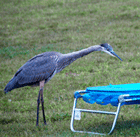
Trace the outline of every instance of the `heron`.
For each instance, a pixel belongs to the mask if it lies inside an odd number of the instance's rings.
[[[14,89],[26,86],[38,86],[40,87],[37,100],[37,111],[36,126],[38,126],[39,122],[39,111],[40,101],[42,106],[42,111],[44,123],[46,126],[46,121],[45,117],[44,106],[43,92],[45,83],[52,79],[55,74],[61,71],[67,66],[79,58],[80,58],[91,53],[95,51],[102,51],[107,53],[110,55],[115,56],[122,61],[122,60],[113,50],[112,46],[107,43],[103,43],[103,44],[91,46],[87,48],[77,51],[70,53],[64,54],[57,52],[52,51],[50,52],[45,52],[41,54],[39,54],[35,56],[29,60],[22,66],[20,67],[13,77],[8,83],[5,88],[4,91],[6,93]]]

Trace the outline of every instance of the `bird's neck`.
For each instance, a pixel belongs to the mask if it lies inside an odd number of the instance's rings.
[[[91,53],[92,52],[96,51],[100,51],[101,50],[101,46],[99,45],[94,45],[96,46],[92,46],[85,49],[83,49],[79,51],[74,52],[66,54],[65,54],[67,57],[75,59],[75,60],[82,57],[87,55]]]
[[[59,72],[67,66],[69,65],[76,60],[77,60],[77,59],[89,54],[90,53],[94,51],[100,51],[101,50],[101,46],[99,45],[94,45],[96,46],[92,46],[85,49],[82,49],[82,50],[70,53],[64,54],[63,55],[59,60],[57,63],[57,70],[58,68],[57,72]]]

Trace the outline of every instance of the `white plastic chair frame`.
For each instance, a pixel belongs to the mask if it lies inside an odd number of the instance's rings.
[[[81,131],[75,130],[73,126],[75,117],[75,111],[85,112],[92,113],[106,114],[111,115],[115,115],[115,116],[110,132],[107,133],[109,135],[113,133],[116,123],[118,116],[120,111],[121,105],[123,102],[128,102],[136,100],[134,99],[125,99],[125,97],[131,97],[131,95],[127,94],[123,94],[125,95],[120,95],[118,98],[119,103],[118,104],[117,111],[115,112],[104,111],[94,110],[82,109],[76,108],[77,103],[77,99],[79,98],[74,98],[74,102],[73,106],[72,115],[71,119],[70,128],[72,132],[85,133],[100,135],[106,135],[106,133],[90,132],[91,131]],[[81,90],[82,91],[77,91],[80,93],[85,93],[85,91]],[[138,99],[139,101],[140,99],[140,98]]]

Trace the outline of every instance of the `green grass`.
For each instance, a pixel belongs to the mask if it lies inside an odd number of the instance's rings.
[[[57,136],[61,137],[66,136],[92,136],[94,135],[80,134],[71,132],[69,127],[73,103],[73,92],[80,89],[84,89],[90,86],[99,86],[112,84],[136,83],[140,82],[140,45],[139,47],[140,39],[140,0],[106,0],[104,1],[98,0],[35,0],[4,0],[0,2],[0,136]],[[35,127],[36,117],[36,101],[39,88],[35,88],[27,87],[16,89],[6,95],[3,93],[3,89],[18,69],[20,67],[29,59],[37,54],[48,51],[57,51],[62,53],[66,53],[82,49],[92,45],[99,44],[103,42],[107,42],[111,44],[114,50],[123,60],[123,62],[104,53],[100,52],[95,52],[76,61],[54,77],[52,80],[47,83],[44,89],[45,113],[48,126],[43,126],[42,114],[40,110],[40,127]],[[132,106],[123,106],[121,110],[115,130],[112,136],[139,136],[140,132],[140,105],[134,105]],[[107,131],[113,117],[107,117],[103,115],[94,115],[93,119],[89,114],[82,114],[82,120],[76,123],[76,128],[90,130]],[[81,102],[82,107],[87,108],[104,109],[104,107],[95,104],[94,106]],[[109,104],[106,108],[106,110],[113,109]]]

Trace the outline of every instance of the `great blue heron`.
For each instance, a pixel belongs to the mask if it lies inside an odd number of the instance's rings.
[[[37,116],[36,125],[38,125],[39,121],[39,110],[40,100],[41,98],[42,110],[43,114],[44,124],[46,124],[45,114],[44,111],[44,107],[43,92],[44,84],[48,82],[54,75],[62,70],[67,66],[77,59],[89,54],[90,53],[94,51],[103,51],[113,56],[115,56],[121,60],[122,62],[122,59],[114,52],[112,47],[107,43],[104,43],[104,44],[92,46],[88,48],[78,51],[66,54],[62,54],[58,52],[46,52],[35,56],[29,60],[16,72],[14,76],[9,82],[6,86],[4,90],[5,92],[6,93],[16,88],[18,88],[26,86],[40,86],[40,88],[37,101]]]

